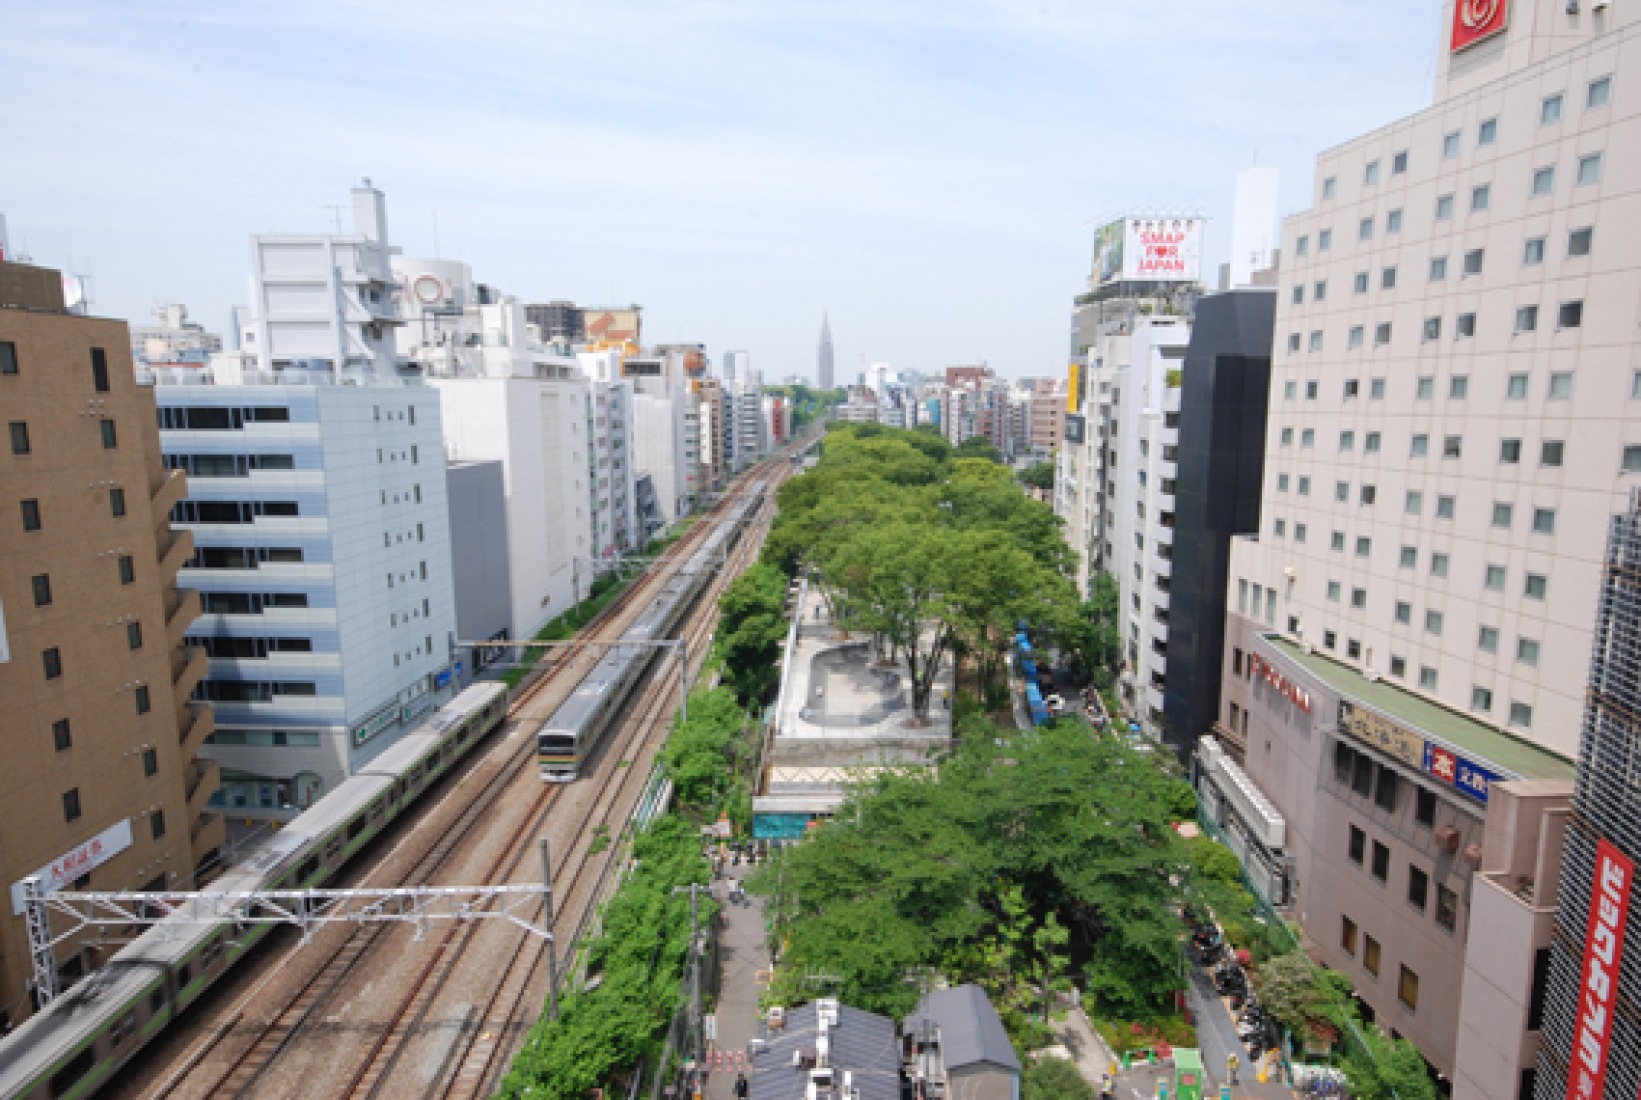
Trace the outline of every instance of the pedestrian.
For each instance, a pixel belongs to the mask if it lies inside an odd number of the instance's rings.
[[[1237,1073],[1239,1067],[1240,1061],[1237,1054],[1233,1053],[1227,1056],[1227,1063],[1229,1082],[1233,1086],[1239,1084]]]
[[[749,1085],[744,1073],[738,1073],[733,1092],[735,1097],[743,1100],[749,1095]]]

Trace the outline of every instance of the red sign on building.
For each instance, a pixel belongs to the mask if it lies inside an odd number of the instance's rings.
[[[1508,0],[1455,0],[1455,8],[1451,48],[1451,52],[1458,52],[1504,31],[1507,25]]]
[[[1634,869],[1633,863],[1604,838],[1598,844],[1578,996],[1578,1015],[1569,1067],[1567,1100],[1602,1100],[1611,1040],[1624,934]]]

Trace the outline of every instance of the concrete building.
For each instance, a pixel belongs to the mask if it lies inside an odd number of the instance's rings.
[[[1296,853],[1296,913],[1329,962],[1349,972],[1383,1024],[1409,1037],[1443,1073],[1455,1070],[1466,945],[1492,955],[1497,924],[1479,911],[1494,813],[1490,791],[1501,782],[1567,780],[1577,743],[1609,516],[1624,511],[1641,462],[1640,388],[1633,364],[1641,269],[1634,263],[1641,117],[1628,111],[1641,14],[1629,9],[1529,0],[1484,11],[1445,4],[1434,105],[1318,156],[1314,207],[1286,220],[1260,530],[1233,543],[1223,725],[1241,731],[1248,771],[1303,841]],[[1326,777],[1330,751],[1341,776],[1366,769],[1368,797]],[[1526,860],[1533,844],[1500,844]]]
[[[131,348],[133,360],[138,368],[161,366],[206,366],[212,356],[224,349],[220,335],[208,331],[201,325],[189,320],[186,305],[171,303],[157,306],[153,309],[154,324],[150,326],[134,326],[131,330]]]
[[[1023,380],[1018,388],[1024,391],[1022,403],[1026,412],[1024,452],[1041,461],[1051,458],[1061,447],[1064,434],[1064,419],[1067,409],[1066,380],[1051,378],[1029,378]]]
[[[500,461],[448,461],[446,475],[456,627],[459,640],[504,640],[512,637],[511,569],[507,529],[505,469]],[[459,680],[464,686],[484,667],[505,654],[502,646],[465,651],[458,655]]]
[[[684,378],[682,357],[671,354],[626,357],[622,364],[623,375],[633,386],[634,479],[647,477],[660,523],[669,526],[691,511],[700,486],[700,413]],[[644,510],[644,494],[640,491],[639,510]]]
[[[211,706],[189,699],[206,668],[206,656],[183,642],[200,611],[199,595],[177,586],[178,569],[194,552],[192,535],[169,527],[167,514],[187,491],[187,477],[162,465],[152,389],[136,385],[125,323],[67,313],[58,271],[0,261],[0,408],[9,430],[0,470],[0,769],[0,871],[12,895],[7,919],[0,926],[0,1018],[14,1025],[32,1012],[30,950],[20,903],[22,879],[38,874],[46,889],[157,890],[194,888],[195,870],[226,839],[223,819],[205,808],[219,781],[216,765],[198,755],[214,724]],[[97,966],[101,948],[75,942],[58,947],[59,973],[68,983]]]
[[[971,983],[926,993],[914,1011],[902,1023],[904,1062],[915,1091],[921,1081],[930,1095],[980,1100],[1016,1100],[1020,1093],[1021,1063],[994,1008],[982,988]]]
[[[721,378],[726,383],[734,383],[737,379],[746,377],[751,369],[749,351],[724,351],[721,372]]]
[[[555,300],[547,303],[526,305],[525,310],[527,323],[535,327],[541,341],[547,344],[569,346],[581,345],[587,341],[585,310],[566,300]]]
[[[835,387],[834,374],[834,350],[829,325],[829,318],[824,312],[817,357],[817,365],[816,384],[819,389],[830,390]]]

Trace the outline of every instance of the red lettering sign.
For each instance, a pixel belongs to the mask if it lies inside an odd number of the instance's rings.
[[[1604,1089],[1625,926],[1634,870],[1633,863],[1604,838],[1598,844],[1580,983],[1579,1012],[1570,1061],[1567,1100],[1600,1100]]]
[[[1429,769],[1432,775],[1450,784],[1454,784],[1456,780],[1457,768],[1457,762],[1454,754],[1431,745]]]
[[[1298,707],[1308,715],[1311,711],[1311,699],[1309,693],[1290,680],[1278,670],[1256,654],[1249,654],[1248,658],[1250,671],[1255,678],[1261,678],[1280,695]]]
[[[1451,51],[1456,53],[1504,31],[1507,25],[1508,0],[1455,0],[1455,10],[1451,46]]]

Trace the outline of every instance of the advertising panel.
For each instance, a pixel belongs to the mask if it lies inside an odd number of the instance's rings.
[[[1067,412],[1074,414],[1080,411],[1080,402],[1081,394],[1080,381],[1081,363],[1073,362],[1068,365],[1068,385],[1067,389],[1068,401]]]
[[[1250,673],[1254,679],[1261,679],[1278,694],[1298,707],[1307,714],[1311,713],[1312,703],[1310,693],[1287,677],[1277,668],[1256,654],[1250,653],[1248,657]]]
[[[1120,219],[1103,225],[1095,231],[1093,246],[1093,272],[1097,282],[1103,284],[1122,277],[1124,269],[1124,251],[1126,220]]]
[[[1423,737],[1377,713],[1342,700],[1339,705],[1339,725],[1356,737],[1416,769],[1425,769],[1427,744]]]
[[[1483,803],[1488,801],[1490,784],[1501,779],[1500,775],[1471,761],[1458,753],[1427,743],[1422,767],[1425,772]]]
[[[1503,32],[1507,28],[1508,0],[1456,0],[1450,52],[1456,53]]]
[[[35,872],[41,882],[42,891],[49,893],[58,890],[105,863],[132,845],[132,829],[129,819],[122,819]],[[11,893],[14,916],[25,912],[26,898],[23,879],[12,884]]]
[[[1578,995],[1579,1010],[1569,1066],[1567,1100],[1601,1100],[1604,1090],[1624,936],[1634,870],[1632,862],[1603,837],[1598,843]]]
[[[641,344],[641,314],[637,308],[621,308],[617,309],[587,309],[584,313],[585,330],[588,341],[610,345],[624,343]]]
[[[1132,218],[1127,221],[1126,239],[1121,254],[1123,279],[1136,281],[1199,281],[1202,220],[1195,218]]]

